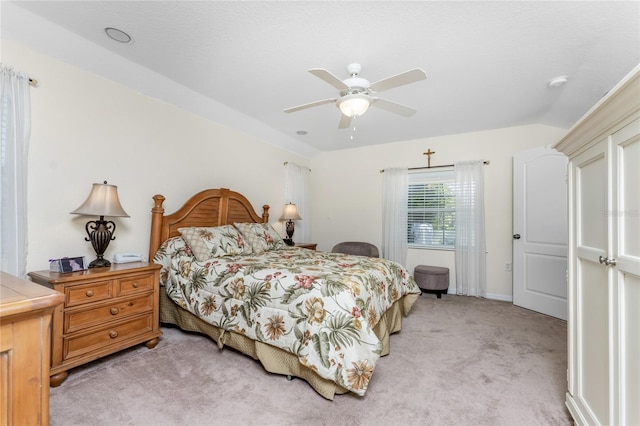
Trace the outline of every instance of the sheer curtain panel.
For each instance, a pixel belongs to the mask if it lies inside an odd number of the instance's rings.
[[[311,242],[311,208],[310,185],[310,171],[308,167],[301,166],[290,162],[285,163],[285,203],[295,203],[299,214],[302,219],[295,223],[294,241],[301,242]]]
[[[407,237],[408,222],[407,218],[408,212],[408,183],[409,181],[407,169],[393,168],[384,170],[383,177],[383,226],[382,255],[385,259],[392,260],[406,267],[406,262],[408,246]]]
[[[484,161],[471,161],[469,162],[459,162],[454,165],[456,184],[456,200],[455,205],[456,227],[455,252],[456,290],[458,295],[481,296],[486,296],[486,258],[484,200]]]
[[[1,182],[0,187],[0,255],[1,261],[0,270],[21,277],[26,277],[27,235],[27,171],[30,130],[30,106],[29,79],[27,75],[15,72],[11,69],[0,65],[1,134],[0,151]]]

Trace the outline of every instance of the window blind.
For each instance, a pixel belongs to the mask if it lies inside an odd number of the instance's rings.
[[[411,246],[454,249],[455,239],[455,175],[453,169],[433,171],[430,170],[410,173],[409,177],[408,200],[408,215],[407,234],[408,242]]]

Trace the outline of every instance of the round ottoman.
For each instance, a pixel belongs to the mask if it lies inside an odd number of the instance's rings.
[[[449,285],[449,268],[443,267],[423,265],[417,265],[414,270],[414,279],[423,292],[431,293],[435,293],[438,299],[440,299],[442,294],[447,294]]]

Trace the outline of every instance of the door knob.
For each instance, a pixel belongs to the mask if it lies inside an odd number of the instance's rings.
[[[520,234],[514,234],[513,237],[513,239],[517,239],[516,240],[521,238]]]
[[[614,266],[617,264],[617,260],[615,259],[609,259],[605,257],[601,256],[599,256],[599,263],[608,266]]]

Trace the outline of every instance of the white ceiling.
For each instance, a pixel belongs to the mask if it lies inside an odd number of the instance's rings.
[[[95,71],[89,61],[99,53],[99,73],[144,93],[159,97],[304,155],[331,150],[529,124],[540,124],[568,128],[640,62],[640,1],[428,1],[101,1],[33,1],[3,2],[3,36],[38,47],[46,46],[52,56],[62,56],[68,40],[53,34],[66,30],[85,39],[65,55],[76,64]],[[354,121],[356,129],[337,129],[340,113],[332,103],[286,115],[285,108],[338,95],[335,88],[306,71],[312,68],[326,68],[340,78],[348,78],[346,66],[354,61],[363,65],[361,76],[372,82],[417,67],[424,69],[428,79],[384,92],[381,96],[419,110],[412,118],[405,118],[374,107]],[[104,27],[116,27],[129,33],[135,42],[124,45],[107,38]],[[569,81],[564,87],[548,88],[550,78],[566,75]],[[17,16],[50,20],[47,25],[31,20],[18,24]],[[149,81],[166,82],[152,90]],[[132,62],[139,65],[137,73],[129,72]],[[309,132],[303,137],[295,133],[301,129]]]

